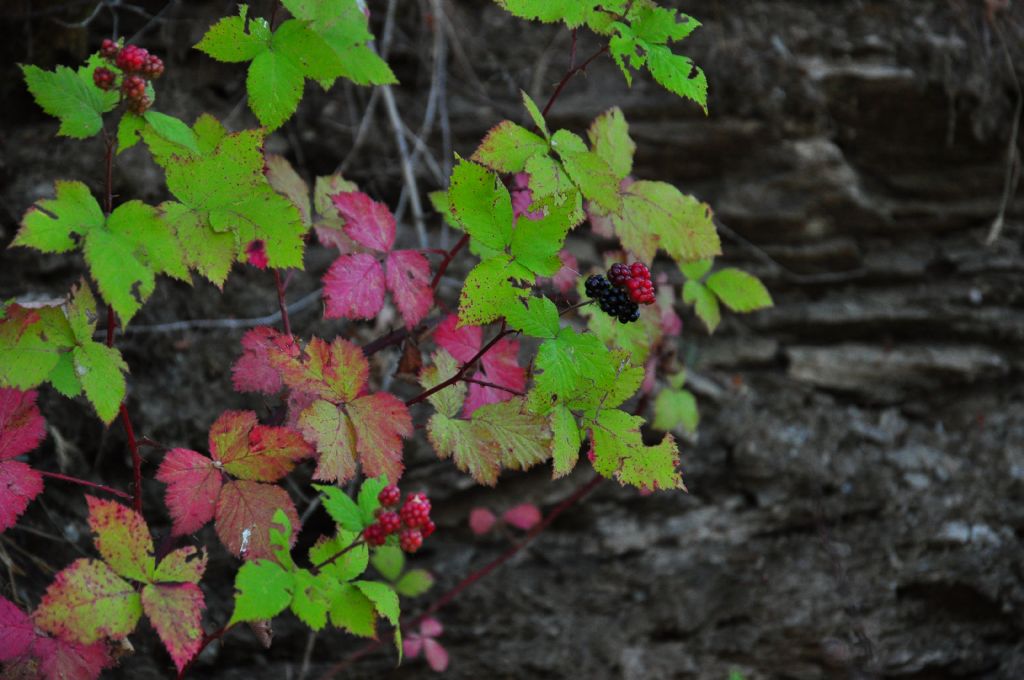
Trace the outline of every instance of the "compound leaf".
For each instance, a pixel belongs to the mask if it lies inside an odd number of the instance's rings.
[[[406,328],[412,329],[425,317],[433,305],[433,289],[431,285],[430,266],[426,259],[420,252],[412,250],[400,250],[389,252],[386,262],[386,283],[403,318]]]
[[[58,637],[87,644],[103,638],[122,639],[133,631],[142,613],[140,596],[131,584],[120,577],[104,562],[92,559],[79,559],[58,574],[48,588],[34,615],[35,624]]]
[[[245,480],[228,482],[221,490],[216,509],[215,524],[218,536],[232,554],[251,560],[270,557],[274,554],[270,541],[269,533],[275,512],[279,509],[283,510],[293,526],[299,525],[299,518],[293,502],[285,490],[275,485]],[[290,540],[294,544],[295,536]]]
[[[118,92],[100,90],[93,82],[93,72],[105,62],[95,53],[83,66],[76,70],[60,65],[52,73],[31,65],[21,65],[28,89],[45,112],[58,118],[61,123],[58,134],[80,139],[90,138],[102,129],[102,114],[112,110],[118,103]]]
[[[609,409],[600,412],[591,425],[593,439],[594,469],[605,477],[618,479],[622,484],[629,484],[646,490],[669,489],[685,489],[678,467],[679,455],[674,439],[670,434],[665,435],[661,443],[654,446],[645,446],[640,431],[643,419],[615,409]]]
[[[325,318],[372,319],[379,313],[384,303],[386,281],[384,271],[376,257],[368,253],[341,255],[330,267],[324,277]]]

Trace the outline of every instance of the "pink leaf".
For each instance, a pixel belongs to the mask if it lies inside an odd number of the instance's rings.
[[[382,203],[373,201],[369,196],[361,192],[348,192],[334,195],[331,198],[340,215],[345,219],[344,229],[346,234],[361,245],[383,252],[391,250],[395,237],[396,224],[393,216],[387,206]]]
[[[249,560],[274,557],[269,541],[269,532],[273,516],[277,509],[283,509],[294,527],[299,527],[300,523],[294,504],[286,491],[279,486],[251,481],[234,481],[224,485],[217,503],[216,516],[216,531],[222,542],[231,553]],[[293,545],[298,532],[297,528],[292,535]]]
[[[402,438],[411,436],[413,432],[412,421],[407,406],[391,393],[379,392],[359,398],[349,403],[347,407],[356,435],[356,445],[365,474],[370,478],[386,474],[393,484],[400,478],[404,469],[402,458]]]
[[[0,460],[6,460],[20,455],[37,447],[45,436],[45,422],[36,404],[37,393],[33,390],[22,392],[17,389],[0,389]]]
[[[644,394],[649,394],[655,389],[657,381],[657,369],[659,357],[655,354],[647,359],[644,367],[645,371],[644,379],[641,384],[641,392]]]
[[[28,650],[36,636],[33,624],[27,614],[5,598],[0,597],[0,661],[10,661],[24,655]]]
[[[430,265],[421,253],[411,250],[400,250],[389,253],[386,262],[386,271],[387,285],[404,320],[407,328],[411,329],[424,318],[433,305],[433,291],[431,287]]]
[[[384,271],[375,256],[365,253],[340,256],[331,266],[323,279],[326,318],[372,319],[383,307],[385,292],[385,280]]]
[[[221,415],[211,428],[209,437],[211,454],[213,458],[223,464],[224,469],[235,477],[257,481],[271,482],[280,479],[293,469],[296,462],[311,455],[312,450],[299,433],[286,427],[271,427],[258,424],[256,413],[249,411],[228,411]]]
[[[443,632],[443,627],[438,619],[431,617],[427,617],[421,622],[419,629],[421,634],[425,637],[439,637]]]
[[[190,583],[168,585],[146,585],[142,591],[142,602],[144,611],[161,639],[180,673],[188,662],[193,658],[200,648],[203,636],[203,631],[201,626],[202,612],[205,606],[203,593],[197,585]]]
[[[242,339],[243,354],[233,368],[233,382],[237,392],[260,392],[270,395],[276,394],[283,388],[278,366],[289,359],[298,357],[300,351],[292,338],[267,327],[257,327],[247,332]]]
[[[577,279],[579,278],[578,267],[578,263],[574,255],[566,250],[561,250],[558,255],[562,263],[561,267],[551,279],[554,286],[558,291],[564,294],[575,288]]]
[[[505,338],[494,345],[488,353],[484,355],[481,361],[483,371],[475,375],[475,379],[484,380],[514,390],[515,392],[470,383],[468,394],[464,408],[464,414],[467,418],[478,408],[486,404],[508,401],[514,397],[516,392],[523,392],[526,384],[525,370],[518,365],[518,357],[519,345],[518,341]]]
[[[110,567],[121,576],[137,581],[148,582],[151,578],[155,569],[154,546],[149,530],[142,516],[130,508],[117,502],[95,498],[87,495],[86,497],[89,513],[88,521],[93,532],[97,549]]]
[[[542,519],[542,515],[539,509],[533,504],[525,503],[513,507],[504,512],[501,518],[505,523],[525,531],[532,529]]]
[[[466,326],[458,328],[458,317],[455,313],[444,318],[437,327],[434,334],[435,342],[457,360],[464,363],[470,360],[482,346],[482,329],[478,326]]]
[[[538,220],[544,217],[543,211],[535,211],[531,212],[529,209],[533,202],[532,192],[529,188],[529,174],[524,172],[514,174],[512,185],[510,189],[513,211],[516,218],[523,216],[531,220]]]
[[[441,644],[432,638],[426,638],[423,640],[424,650],[424,655],[430,668],[436,672],[441,672],[445,671],[449,663],[448,653]]]
[[[106,644],[102,642],[86,645],[61,639],[40,636],[34,644],[32,654],[40,660],[40,677],[46,680],[95,680],[105,668],[113,664],[107,652]]]
[[[406,657],[412,659],[417,657],[421,653],[423,644],[423,639],[420,635],[413,633],[403,639],[403,652]]]
[[[179,535],[196,532],[214,517],[217,501],[222,485],[221,472],[210,459],[194,451],[179,448],[168,451],[157,472],[156,479],[168,485],[166,492],[165,499],[173,521],[173,535]]]
[[[40,473],[23,462],[14,460],[0,461],[0,532],[14,525],[20,515],[24,512],[28,505],[43,489],[43,482]]]
[[[471,510],[469,518],[469,524],[471,529],[475,535],[481,535],[489,532],[496,522],[496,517],[491,511],[485,508],[475,508]]]

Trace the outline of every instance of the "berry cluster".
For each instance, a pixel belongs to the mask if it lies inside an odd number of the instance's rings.
[[[608,278],[614,286],[625,289],[632,301],[638,304],[648,305],[655,302],[654,284],[651,279],[650,272],[646,265],[635,261],[630,267],[620,263],[612,265],[608,271]]]
[[[398,544],[403,551],[411,553],[417,551],[422,546],[423,540],[435,532],[436,526],[430,518],[431,503],[424,493],[409,493],[400,509],[401,494],[397,486],[391,484],[380,491],[378,499],[382,506],[375,522],[364,529],[363,538],[369,546],[379,546],[384,545],[389,535],[398,534]]]
[[[162,60],[145,49],[134,45],[120,46],[110,39],[105,39],[101,45],[100,52],[103,57],[123,72],[124,76],[119,88],[127,103],[130,111],[140,114],[144,112],[153,104],[146,94],[146,82],[158,78],[163,74],[164,66]],[[93,74],[94,83],[102,90],[109,91],[117,89],[117,76],[113,70],[102,67],[96,69]]]

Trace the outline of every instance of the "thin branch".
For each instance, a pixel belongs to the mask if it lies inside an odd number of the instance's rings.
[[[72,483],[83,486],[94,488],[117,496],[126,499],[132,499],[132,495],[107,486],[78,478],[57,473],[40,470],[37,470],[42,476]]]
[[[609,50],[607,43],[578,66],[572,67],[566,72],[542,110],[542,116],[546,117],[555,102],[571,79],[577,74],[583,72],[595,60]]]
[[[380,89],[382,93],[387,114],[395,135],[395,140],[400,154],[402,175],[407,188],[414,224],[421,248],[427,247],[428,243],[425,224],[423,207],[421,201],[412,161],[404,133],[405,127],[399,113],[391,86],[383,85]]]
[[[447,254],[438,267],[438,269],[431,283],[431,288],[435,291],[452,260],[455,256],[469,242],[469,234],[466,232]]]
[[[525,396],[525,393],[506,386],[491,382],[474,378],[463,378],[462,382],[475,384],[496,389],[510,393],[517,396]]]
[[[314,574],[318,573],[322,568],[331,564],[352,550],[360,546],[365,544],[365,542],[362,538],[358,538],[351,543],[346,547],[325,560],[312,566],[312,570]]]
[[[997,22],[993,21],[992,26],[999,38],[1008,67],[1013,80],[1017,99],[1013,119],[1010,137],[1007,148],[1006,171],[1001,201],[999,210],[991,225],[986,241],[986,245],[992,245],[999,237],[1005,224],[1005,215],[1019,179],[1019,154],[1017,148],[1021,117],[1024,112],[1024,94],[1003,32]]]
[[[442,382],[410,399],[405,401],[406,407],[423,401],[437,392],[450,386],[463,379],[476,362],[479,360],[505,336],[516,332],[517,331],[507,330],[505,320],[503,320],[499,332],[473,356],[470,360],[463,364],[460,368],[453,376]]]

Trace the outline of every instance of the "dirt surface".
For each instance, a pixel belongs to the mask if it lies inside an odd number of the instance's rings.
[[[999,3],[950,0],[724,2],[701,0],[679,4],[705,23],[688,48],[711,80],[710,118],[639,77],[630,89],[606,60],[572,83],[553,111],[552,124],[579,129],[612,104],[623,107],[638,145],[636,175],[670,181],[710,202],[719,217],[728,258],[765,279],[777,308],[745,318],[730,317],[711,339],[690,316],[681,343],[704,414],[699,434],[682,455],[690,493],[643,496],[606,482],[501,570],[462,595],[441,613],[453,678],[726,678],[732,668],[749,678],[1024,678],[1024,383],[1023,198],[1008,200],[1004,228],[992,246],[984,242],[1002,203],[1017,92],[1007,59],[1024,73],[1022,3],[988,16]],[[56,125],[34,109],[18,82],[14,62],[72,63],[112,30],[106,10],[84,30],[56,25],[88,16],[92,6],[20,1],[0,7],[5,30],[0,147],[0,247],[10,242],[22,211],[61,178],[101,182],[99,143],[53,140]],[[520,119],[518,88],[545,99],[568,64],[569,33],[510,19],[492,5],[475,0],[448,4],[446,100],[454,150],[468,156],[488,126],[505,117]],[[129,404],[140,432],[167,444],[203,448],[208,425],[223,409],[266,405],[231,391],[229,370],[241,331],[216,329],[128,334],[117,341],[132,369]],[[493,493],[475,487],[421,444],[407,446],[408,481],[433,495],[441,529],[416,561],[441,575],[427,601],[503,550],[504,540],[474,540],[465,523],[470,508],[482,503],[498,510],[528,500],[549,508],[589,479],[587,469],[554,484],[544,470],[506,477]],[[340,86],[327,95],[310,86],[297,119],[268,142],[310,178],[340,166],[368,192],[397,205],[402,186],[393,137],[378,103],[362,147],[351,151],[370,91]],[[119,9],[119,29],[169,57],[157,107],[188,119],[207,110],[238,128],[254,124],[242,103],[243,71],[186,49],[232,2],[138,2],[156,21]],[[90,549],[79,490],[51,484],[25,517],[30,530],[11,530],[0,544],[17,573],[3,583],[3,596],[34,604],[54,570]],[[119,427],[104,431],[84,407],[45,391],[41,401],[52,435],[38,455],[50,467],[127,486],[131,468]],[[142,326],[176,320],[242,318],[271,314],[276,306],[268,275],[238,269],[224,290],[163,282],[135,323]],[[281,617],[272,649],[263,651],[248,632],[234,633],[200,657],[194,678],[298,678],[309,639],[292,619]],[[389,57],[403,84],[396,93],[408,126],[419,131],[431,82],[432,18],[409,0],[399,3]],[[84,271],[78,257],[41,256],[18,249],[2,253],[0,295],[60,296]],[[119,157],[115,180],[120,197],[161,200],[159,172],[137,148]],[[214,547],[205,585],[212,629],[228,614],[233,560]],[[393,318],[372,325],[324,322],[314,305],[293,318],[297,333],[374,338],[390,329]],[[171,664],[145,633],[111,677],[168,677]],[[345,672],[352,678],[413,678],[431,674],[418,660],[395,670],[393,657],[378,652]],[[317,677],[362,644],[335,632],[317,636],[307,677]],[[314,290],[331,254],[315,247],[288,290],[293,301]],[[147,516],[157,530],[167,532],[159,482],[145,483]],[[425,138],[438,165],[444,165],[444,139],[435,124]],[[581,230],[570,247],[593,259],[596,244]],[[397,353],[376,355],[377,376],[394,372]],[[427,163],[417,175],[424,192],[440,186]],[[441,290],[453,301],[465,259]],[[306,530],[309,537],[327,528],[317,513]],[[151,477],[160,454],[148,453],[145,473]],[[597,43],[582,37],[578,53],[587,56]],[[406,209],[402,239],[414,240]],[[301,473],[292,494],[304,506]]]

